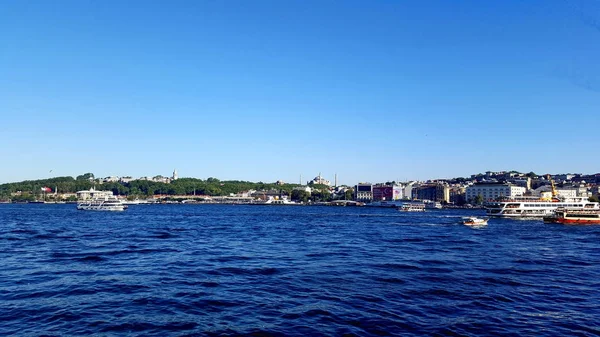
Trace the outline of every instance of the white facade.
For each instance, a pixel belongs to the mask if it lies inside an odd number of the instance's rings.
[[[484,201],[493,200],[500,197],[505,197],[512,198],[524,195],[526,191],[525,187],[511,185],[509,184],[476,184],[470,186],[466,188],[466,194],[465,196],[467,201],[475,199],[478,195],[482,196]]]
[[[91,188],[90,190],[86,190],[80,191],[77,192],[77,199],[80,200],[86,200],[96,198],[101,198],[113,196],[113,192],[111,191],[96,191],[95,189]]]
[[[557,196],[561,198],[587,197],[587,189],[582,190],[574,187],[572,188],[566,188],[556,189]],[[552,192],[551,186],[545,185],[534,190],[532,194],[537,196],[541,196],[543,192]]]
[[[413,199],[413,188],[415,187],[415,183],[414,182],[409,182],[405,187],[404,185],[403,190],[402,197],[404,199]]]

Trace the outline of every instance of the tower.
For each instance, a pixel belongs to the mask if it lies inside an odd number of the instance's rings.
[[[176,169],[174,169],[173,173],[172,180],[177,180],[178,178],[178,174]]]

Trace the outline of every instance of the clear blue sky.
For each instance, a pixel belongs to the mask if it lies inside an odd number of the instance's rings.
[[[570,1],[95,1],[36,1],[4,0],[0,6],[0,183],[91,172],[99,176],[121,176],[170,175],[175,167],[185,177],[297,182],[301,174],[305,181],[321,172],[329,180],[337,173],[340,183],[458,177],[489,170],[514,170],[542,173],[574,172],[593,173],[600,171],[599,141],[600,101],[600,2],[594,0]]]

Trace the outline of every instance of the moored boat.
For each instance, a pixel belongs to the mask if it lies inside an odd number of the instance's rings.
[[[555,211],[553,216],[548,217],[544,217],[544,222],[547,223],[575,224],[579,224],[583,225],[590,224],[600,224],[600,210],[596,209],[583,210],[581,209],[572,209],[560,208]]]

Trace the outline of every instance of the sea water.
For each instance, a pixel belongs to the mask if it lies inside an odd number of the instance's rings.
[[[439,210],[422,213],[405,213],[392,209],[341,207],[309,207],[218,205],[134,205],[124,212],[77,211],[74,205],[0,205],[0,335],[63,335],[202,336],[206,335],[313,336],[358,336],[391,335],[414,336],[600,336],[600,226],[569,226],[544,223],[540,220],[491,219],[486,227],[472,228],[460,224],[461,216],[482,215],[482,211]]]

